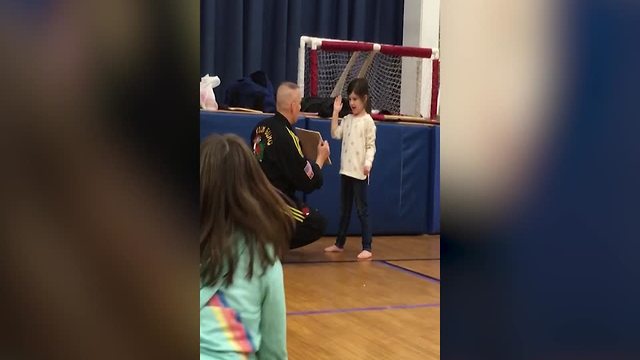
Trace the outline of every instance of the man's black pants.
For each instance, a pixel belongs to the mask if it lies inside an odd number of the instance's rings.
[[[294,249],[302,247],[312,243],[317,240],[323,235],[327,225],[327,221],[317,210],[309,208],[309,212],[302,222],[296,221],[296,226],[293,237],[290,243],[290,249]]]

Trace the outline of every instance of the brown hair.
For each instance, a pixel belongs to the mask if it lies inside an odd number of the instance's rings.
[[[355,78],[348,84],[347,91],[347,97],[353,93],[357,96],[363,100],[364,104],[365,111],[370,114],[372,110],[369,92],[369,88],[368,81],[364,78]]]
[[[249,148],[239,136],[230,134],[222,135],[215,134],[208,137],[201,143],[200,152],[200,277],[202,284],[210,286],[222,279],[225,285],[231,285],[238,260],[237,247],[234,241],[238,241],[237,233],[243,233],[250,259],[246,277],[250,279],[253,275],[254,255],[257,254],[264,272],[288,247],[294,224],[291,211],[282,196],[269,182]],[[269,249],[272,246],[275,251],[274,257]]]

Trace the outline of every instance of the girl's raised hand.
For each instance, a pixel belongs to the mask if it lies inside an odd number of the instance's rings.
[[[340,96],[336,96],[335,101],[334,99],[333,112],[334,114],[338,114],[342,109],[343,104],[342,103],[342,97]]]

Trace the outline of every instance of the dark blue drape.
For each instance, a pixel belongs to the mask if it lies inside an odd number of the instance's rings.
[[[304,35],[402,45],[404,0],[201,0],[201,74],[218,75],[223,83],[215,91],[219,100],[223,100],[226,87],[235,81],[257,70],[265,71],[275,86],[284,80],[297,81],[297,53],[300,35]]]

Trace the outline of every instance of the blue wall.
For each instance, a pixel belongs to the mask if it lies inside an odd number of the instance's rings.
[[[377,122],[377,150],[371,175],[369,191],[369,208],[373,234],[408,234],[439,233],[440,226],[439,195],[439,127]],[[306,196],[308,204],[318,209],[328,220],[326,235],[334,235],[337,231],[340,212],[340,181],[339,168],[341,148],[341,142],[330,138],[330,123],[329,119],[301,118],[296,126],[321,132],[322,136],[330,142],[332,164],[323,168],[324,184],[322,188]],[[271,115],[241,114],[202,111],[200,119],[200,135],[202,139],[211,133],[236,133],[250,143],[250,134],[254,126],[261,120]],[[360,234],[360,225],[354,208],[349,229],[350,234]]]

